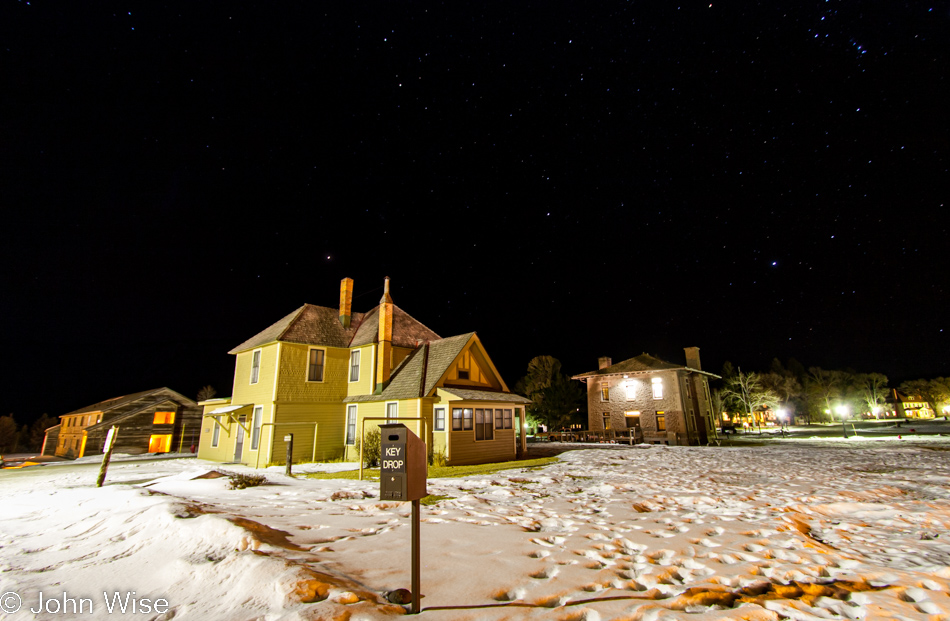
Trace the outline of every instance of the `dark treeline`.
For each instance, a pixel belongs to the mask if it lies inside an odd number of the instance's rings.
[[[44,414],[31,424],[18,425],[13,414],[0,417],[0,454],[20,452],[39,452],[44,440],[46,429],[59,423],[59,419]]]

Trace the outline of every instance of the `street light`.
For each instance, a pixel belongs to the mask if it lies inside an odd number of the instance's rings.
[[[847,406],[842,404],[835,407],[835,412],[842,417],[842,427],[844,439],[848,437],[846,429],[846,420],[849,414],[849,410]]]
[[[775,410],[780,422],[780,428],[784,438],[784,428],[786,423],[787,417],[787,412],[784,408],[780,408]]]

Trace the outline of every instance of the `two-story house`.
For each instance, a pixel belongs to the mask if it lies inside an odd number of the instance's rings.
[[[638,439],[648,443],[676,445],[705,445],[717,435],[707,379],[720,377],[701,370],[698,347],[685,348],[687,363],[683,365],[670,363],[645,353],[639,356],[614,364],[609,357],[600,357],[598,370],[572,376],[587,385],[589,430],[603,431],[607,437],[616,432],[626,435],[632,432]]]
[[[888,402],[898,418],[933,418],[937,415],[930,403],[925,398],[920,395],[900,393],[897,389],[892,389],[892,395]]]
[[[401,421],[426,441],[431,453],[444,456],[447,464],[473,464],[513,459],[524,446],[524,406],[530,401],[509,391],[475,332],[442,338],[393,303],[387,278],[379,305],[365,313],[352,312],[353,280],[348,278],[341,281],[339,309],[306,304],[230,351],[236,358],[232,396],[203,402],[204,414],[198,457],[217,461],[245,463],[257,467],[284,461],[287,448],[284,438],[293,433],[293,461],[357,460],[359,440],[373,425]]]
[[[112,398],[90,405],[60,416],[61,424],[47,429],[41,454],[77,458],[92,454],[101,454],[109,429],[117,425],[119,429],[114,450],[118,453],[137,454],[189,451],[198,438],[197,432],[201,419],[201,408],[192,400],[169,388],[164,387]]]

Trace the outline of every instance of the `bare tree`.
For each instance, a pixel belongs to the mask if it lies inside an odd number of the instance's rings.
[[[764,387],[773,390],[782,402],[783,407],[789,407],[789,404],[792,399],[800,396],[802,392],[802,387],[799,381],[793,376],[788,374],[772,372],[761,376],[761,380]]]
[[[210,385],[206,385],[199,390],[197,396],[197,401],[204,401],[213,398],[216,394],[216,389]]]
[[[820,367],[810,367],[805,378],[805,390],[813,408],[816,407],[830,417],[833,410],[833,402],[840,397],[844,381],[843,373],[839,371],[821,369]]]
[[[735,375],[726,382],[722,390],[723,395],[736,403],[755,421],[753,412],[768,407],[773,407],[779,404],[779,397],[774,391],[764,386],[760,375],[754,372],[746,374],[742,372],[740,367]]]
[[[859,380],[863,391],[864,402],[867,407],[869,412],[873,413],[885,403],[887,392],[888,379],[885,375],[878,373],[867,373],[859,376]]]

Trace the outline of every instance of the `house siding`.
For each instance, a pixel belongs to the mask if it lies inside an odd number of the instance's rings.
[[[234,382],[231,398],[233,404],[258,404],[271,403],[273,400],[275,375],[277,368],[278,344],[273,343],[260,348],[261,353],[259,377],[257,384],[251,384],[250,379],[252,360],[254,350],[247,350],[236,355]]]
[[[372,393],[374,389],[375,357],[375,345],[367,345],[360,347],[355,347],[347,351],[347,363],[346,374],[347,386],[346,391],[347,396],[367,395]],[[355,382],[349,382],[350,373],[349,358],[351,351],[360,351],[360,363],[359,380]]]
[[[218,417],[224,429],[220,429],[219,442],[217,447],[212,447],[213,431],[215,424],[212,418],[203,416],[201,423],[201,434],[198,449],[198,458],[221,462],[232,461],[234,450],[234,433],[236,429],[236,425],[230,422],[227,416]],[[216,409],[229,405],[230,401],[224,400],[203,406],[203,415],[207,414]]]
[[[515,422],[515,407],[510,403],[497,403],[469,402],[462,400],[446,400],[444,403],[447,409],[447,429],[445,433],[447,441],[446,465],[466,465],[516,460],[516,448],[517,426]],[[452,431],[452,412],[453,408],[490,409],[512,409],[512,429],[493,429],[493,440],[475,440],[475,430]]]
[[[276,413],[276,426],[268,428],[268,438],[272,438],[269,463],[284,463],[286,456],[286,443],[283,439],[286,434],[290,433],[294,434],[294,445],[293,458],[294,462],[311,462],[315,457],[317,461],[338,460],[343,454],[341,438],[345,432],[345,407],[340,403],[302,403],[288,404],[278,403]],[[316,449],[314,452],[314,428],[316,424]]]

